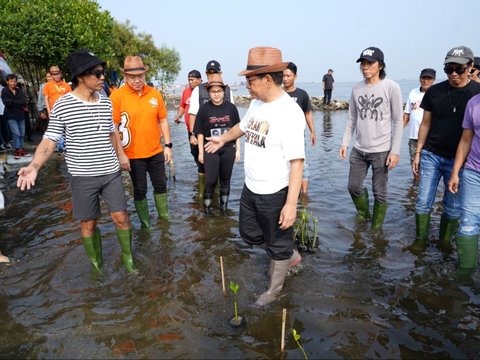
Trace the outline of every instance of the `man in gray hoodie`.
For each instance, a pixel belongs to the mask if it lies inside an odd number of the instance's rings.
[[[370,219],[369,206],[369,199],[367,189],[362,186],[370,165],[372,169],[372,188],[375,201],[373,209],[372,228],[376,229],[382,227],[387,207],[387,193],[388,171],[394,168],[398,164],[403,130],[403,104],[399,85],[386,77],[384,55],[382,51],[375,47],[369,47],[362,52],[358,60],[364,80],[358,83],[353,87],[349,105],[349,117],[344,133],[342,144],[339,153],[340,157],[345,161],[349,143],[354,135],[354,144],[350,157],[350,167],[348,185],[348,189],[357,210],[359,219],[366,220]]]

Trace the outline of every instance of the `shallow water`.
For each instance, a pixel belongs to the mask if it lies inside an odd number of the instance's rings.
[[[60,156],[55,155],[42,171],[34,189],[23,194],[16,189],[14,172],[7,173],[6,209],[0,213],[0,249],[17,261],[12,267],[0,266],[0,312],[2,316],[2,335],[0,339],[0,357],[65,358],[303,358],[290,334],[293,327],[301,336],[301,342],[309,358],[478,358],[480,354],[480,281],[478,273],[466,279],[456,277],[456,252],[446,253],[435,246],[440,207],[437,202],[433,215],[430,247],[418,257],[405,249],[415,237],[414,213],[415,189],[412,184],[405,137],[399,166],[389,174],[389,207],[382,232],[372,233],[365,224],[356,224],[354,208],[346,189],[349,162],[339,160],[338,151],[346,120],[346,112],[325,113],[315,112],[314,116],[319,144],[306,148],[311,171],[308,208],[319,221],[319,250],[313,254],[304,254],[303,269],[296,275],[288,278],[281,298],[265,309],[256,309],[250,306],[267,285],[268,259],[261,249],[248,247],[238,235],[238,208],[243,179],[243,162],[235,166],[228,214],[218,211],[212,216],[205,216],[197,196],[196,171],[187,146],[184,124],[172,125],[176,180],[169,179],[170,224],[158,223],[150,234],[135,230],[134,249],[140,275],[127,275],[121,266],[120,252],[108,214],[104,212],[99,224],[103,236],[104,268],[102,274],[93,274],[79,238],[78,222],[72,220],[66,168]],[[238,307],[247,322],[243,331],[231,328],[227,321],[233,314],[233,297],[227,286],[230,279],[239,284]],[[288,309],[285,353],[280,353],[280,332],[282,308]],[[129,209],[134,227],[139,230],[139,222],[134,212],[131,188],[126,174]],[[228,296],[222,293],[219,256],[224,258]],[[152,221],[156,224],[152,193],[149,197]]]

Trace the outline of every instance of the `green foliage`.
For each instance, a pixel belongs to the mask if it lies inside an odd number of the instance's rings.
[[[308,360],[307,354],[306,353],[302,346],[301,347],[300,340],[301,336],[293,327],[292,332],[292,334],[296,343],[297,343],[298,348],[301,350],[305,360]]]
[[[88,48],[107,63],[107,70],[119,70],[123,65],[124,58],[128,55],[139,55],[151,70],[147,75],[148,79],[158,79],[164,87],[171,84],[180,71],[180,58],[178,52],[163,45],[159,48],[156,47],[151,35],[143,33],[135,34],[135,29],[127,20],[127,24],[118,24],[107,11],[101,10],[99,4],[93,0],[0,0],[0,27],[2,31],[0,38],[0,51],[4,52],[12,69],[22,75],[34,88],[36,92],[40,83],[44,81],[45,73],[53,63],[60,66],[66,78],[70,79],[65,61],[68,54],[80,48]]]
[[[294,240],[298,242],[299,250],[306,251],[315,252],[318,245],[317,241],[318,227],[318,219],[314,217],[312,213],[307,211],[305,206],[298,214],[297,221],[294,226]]]

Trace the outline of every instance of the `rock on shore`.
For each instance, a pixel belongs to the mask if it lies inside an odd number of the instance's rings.
[[[348,101],[332,100],[329,105],[323,105],[323,97],[311,97],[312,111],[328,111],[343,110],[347,110],[349,106]],[[167,95],[166,98],[167,107],[172,108],[177,108],[182,96],[176,95]],[[235,104],[238,106],[248,106],[251,100],[250,96],[234,96]]]

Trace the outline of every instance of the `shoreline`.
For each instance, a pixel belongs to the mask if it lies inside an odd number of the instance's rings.
[[[348,110],[349,106],[348,101],[344,101],[340,100],[332,99],[329,105],[323,105],[323,97],[314,97],[310,97],[312,107],[312,111],[327,111]],[[176,95],[168,94],[164,97],[167,109],[178,108],[181,99],[181,95]],[[248,107],[251,100],[251,96],[238,95],[234,95],[235,105],[239,107]]]

